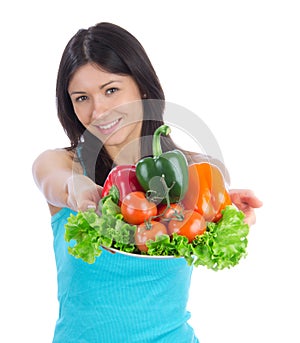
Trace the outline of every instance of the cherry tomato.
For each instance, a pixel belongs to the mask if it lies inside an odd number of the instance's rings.
[[[188,191],[182,201],[185,209],[189,209],[194,210],[203,215],[206,221],[215,221],[219,220],[221,216],[221,212],[226,206],[231,204],[230,197],[225,187],[225,184],[223,176],[220,170],[217,166],[207,163],[196,163],[189,166],[189,182]]]
[[[191,210],[185,210],[184,213],[183,220],[179,220],[175,219],[171,220],[168,225],[168,231],[169,235],[173,235],[171,234],[176,233],[179,235],[186,236],[189,240],[189,242],[192,242],[196,236],[197,235],[202,235],[206,230],[206,222],[203,216],[199,213],[195,211]]]
[[[156,220],[164,222],[164,221],[168,221],[172,219],[178,215],[181,215],[184,209],[183,208],[179,203],[171,203],[169,208],[167,208],[167,205],[159,205],[158,208],[158,213],[157,215],[159,216]]]
[[[131,224],[137,225],[142,223],[157,214],[157,208],[155,203],[150,201],[146,198],[145,193],[141,191],[135,191],[126,195],[123,199],[121,206],[121,212],[123,216],[125,221]]]
[[[156,237],[161,235],[164,234],[169,234],[165,225],[159,222],[152,220],[152,221],[140,224],[137,228],[136,232],[135,233],[135,243],[139,250],[143,252],[148,252],[148,248],[145,243],[149,240],[155,240]]]

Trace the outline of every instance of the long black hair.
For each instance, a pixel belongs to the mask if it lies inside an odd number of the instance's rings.
[[[131,76],[137,84],[141,95],[145,94],[148,100],[143,102],[144,117],[141,135],[143,137],[151,137],[156,129],[163,123],[164,100],[164,93],[155,71],[144,49],[137,39],[127,31],[114,24],[103,22],[86,29],[81,29],[69,41],[63,53],[59,67],[57,79],[56,93],[58,117],[70,141],[70,150],[81,149],[81,154],[88,176],[94,180],[97,184],[102,185],[113,164],[112,160],[102,143],[83,126],[76,116],[68,91],[69,82],[78,68],[88,63],[97,64],[101,69],[111,73]],[[141,139],[141,157],[151,155],[151,145],[147,139]],[[169,137],[162,140],[162,146],[163,152],[175,148],[174,142]]]

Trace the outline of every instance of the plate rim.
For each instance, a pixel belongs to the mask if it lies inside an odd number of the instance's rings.
[[[152,259],[169,259],[180,258],[173,255],[154,255],[140,254],[136,254],[123,251],[119,250],[115,248],[103,246],[101,247],[113,253],[117,253],[128,256],[137,258]]]

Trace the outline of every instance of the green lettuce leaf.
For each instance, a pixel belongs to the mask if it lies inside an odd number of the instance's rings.
[[[195,257],[194,265],[197,266],[202,265],[214,270],[219,270],[232,267],[239,263],[240,259],[247,256],[246,250],[248,243],[247,236],[249,232],[249,226],[244,221],[244,213],[238,210],[233,206],[227,206],[222,213],[222,217],[218,223],[208,223],[206,232],[202,235],[197,237],[192,243],[192,250]]]
[[[66,228],[65,235],[65,240],[76,244],[68,246],[68,252],[75,257],[83,260],[88,263],[95,263],[95,258],[101,254],[101,250],[99,248],[101,243],[97,232],[90,224],[86,217],[88,217],[88,219],[93,218],[93,213],[88,212],[86,213],[79,212],[75,215],[71,214],[65,227]]]
[[[147,254],[154,256],[160,255],[164,256],[168,256],[183,257],[187,260],[188,264],[192,264],[193,260],[191,255],[192,251],[187,237],[178,235],[177,233],[174,233],[171,238],[169,235],[163,235],[157,236],[155,240],[147,240],[146,244],[148,248]]]
[[[94,210],[90,210],[83,212],[79,212],[75,215],[71,214],[65,226],[65,241],[73,243],[68,246],[68,252],[75,257],[79,258],[88,263],[94,263],[97,257],[101,255],[102,252],[100,246],[111,247],[128,252],[135,252],[137,249],[134,243],[134,236],[136,227],[125,222],[120,212],[120,207],[109,197],[107,197],[101,208],[102,213],[100,217]]]

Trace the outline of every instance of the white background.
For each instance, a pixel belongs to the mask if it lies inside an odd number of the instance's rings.
[[[190,296],[191,322],[202,343],[282,343],[299,343],[299,261],[299,126],[296,120],[299,116],[300,66],[299,36],[300,28],[297,1],[256,0],[248,1],[105,1],[27,1],[7,1],[1,5],[1,54],[1,106],[1,220],[0,249],[1,277],[0,308],[2,321],[0,335],[0,342],[51,342],[57,313],[56,288],[56,276],[49,214],[44,199],[32,181],[31,166],[34,158],[45,149],[66,146],[68,142],[56,118],[55,99],[55,80],[61,53],[67,42],[79,28],[85,28],[101,21],[110,21],[124,27],[136,36],[144,46],[159,76],[168,100],[186,107],[201,117],[211,129],[221,146],[225,162],[231,174],[231,188],[252,188],[265,204],[257,213],[257,222],[250,232],[248,255],[235,269],[215,273],[201,268],[195,269]]]

